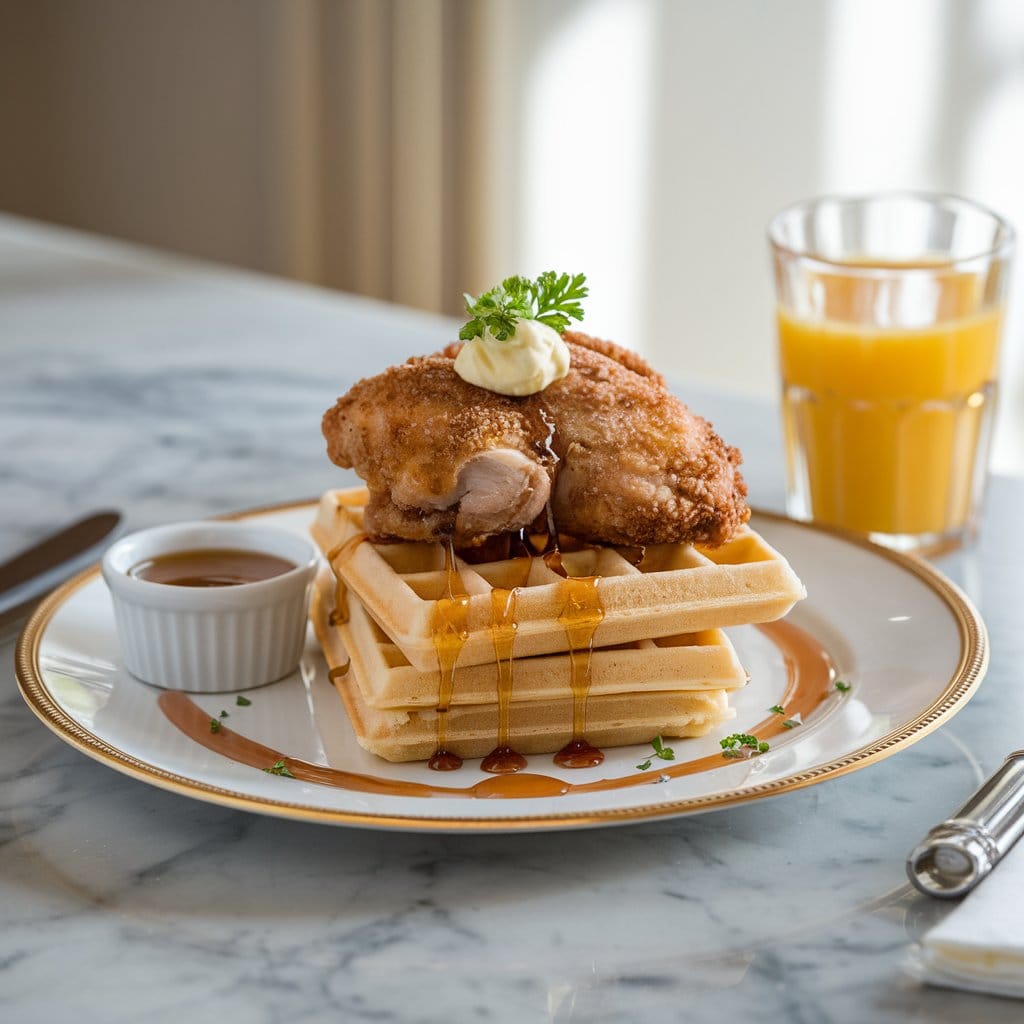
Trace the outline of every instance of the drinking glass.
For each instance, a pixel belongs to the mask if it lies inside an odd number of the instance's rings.
[[[997,389],[998,350],[1014,237],[1012,228],[997,215],[966,199],[946,195],[887,193],[860,197],[826,197],[802,202],[780,212],[769,225],[777,301],[777,322],[790,515],[852,529],[899,550],[936,549],[958,543],[974,530],[983,491]]]

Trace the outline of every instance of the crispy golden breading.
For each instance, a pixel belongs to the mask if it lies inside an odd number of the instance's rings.
[[[568,331],[572,364],[568,375],[537,394],[521,398],[503,396],[463,381],[453,370],[457,344],[433,356],[416,358],[356,384],[323,418],[329,456],[337,465],[357,470],[371,493],[365,521],[374,536],[424,540],[452,534],[457,545],[475,545],[490,536],[531,525],[542,513],[549,498],[557,529],[585,541],[637,545],[685,542],[720,544],[749,517],[737,451],[723,443],[705,420],[693,414],[666,389],[662,378],[636,355],[609,342]]]

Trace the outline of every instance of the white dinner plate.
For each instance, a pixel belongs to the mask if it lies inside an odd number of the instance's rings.
[[[525,774],[549,780],[538,787],[527,782],[496,799],[477,761],[468,761],[455,773],[434,773],[423,763],[391,765],[359,748],[311,630],[300,669],[289,678],[243,694],[251,703],[239,706],[234,695],[191,695],[201,721],[219,720],[225,733],[261,744],[271,753],[322,772],[330,784],[272,774],[227,756],[208,735],[192,738],[169,720],[159,700],[162,692],[135,679],[122,668],[109,595],[95,567],[67,583],[43,602],[19,639],[16,672],[27,704],[59,737],[100,762],[148,783],[197,799],[256,812],[318,822],[425,831],[510,831],[591,827],[692,813],[781,794],[869,765],[920,739],[961,709],[980,683],[987,664],[987,641],[981,618],[959,590],[928,564],[838,533],[758,512],[751,525],[790,560],[809,592],[786,619],[829,653],[836,678],[850,685],[844,693],[826,678],[822,697],[801,724],[773,735],[769,752],[733,761],[722,756],[719,740],[728,733],[752,731],[784,697],[793,678],[784,654],[768,634],[751,625],[727,630],[751,678],[747,687],[732,696],[737,718],[708,737],[672,741],[674,761],[654,759],[648,771],[636,767],[651,758],[651,747],[610,748],[599,768],[559,769],[549,756],[531,756]],[[305,533],[316,507],[305,503],[243,514]],[[521,795],[562,789],[561,795]],[[703,770],[686,774],[697,760]]]

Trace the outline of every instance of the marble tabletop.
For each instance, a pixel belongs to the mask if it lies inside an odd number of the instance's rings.
[[[13,1022],[348,1021],[603,1021],[757,1019],[790,1022],[1020,1021],[1021,1003],[920,987],[900,970],[908,946],[949,908],[914,894],[904,880],[904,856],[929,826],[946,816],[1024,735],[1023,640],[1019,592],[1024,546],[1019,525],[1024,479],[994,478],[978,544],[940,563],[977,602],[990,628],[991,666],[979,694],[953,722],[904,752],[869,768],[777,799],[682,819],[593,831],[497,836],[382,833],[277,820],[196,802],[125,777],[67,747],[37,721],[16,692],[11,638],[4,640],[0,676],[0,1019]],[[190,262],[0,216],[0,559],[88,509],[121,508],[129,528],[305,497],[348,480],[325,459],[319,436],[320,413],[356,378],[450,339],[453,325],[440,318],[263,277]],[[782,505],[780,441],[771,405],[676,382],[676,390],[744,450],[753,503],[770,509]]]

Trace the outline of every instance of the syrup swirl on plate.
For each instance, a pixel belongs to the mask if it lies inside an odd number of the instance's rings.
[[[188,694],[177,691],[164,691],[157,703],[168,720],[195,742],[234,761],[265,770],[282,761],[296,780],[361,792],[402,797],[436,797],[480,799],[553,797],[650,785],[657,778],[674,778],[723,768],[737,764],[717,754],[657,767],[650,771],[576,784],[543,774],[517,773],[492,775],[466,787],[444,786],[349,772],[290,757],[286,753],[257,742],[222,724],[216,733],[210,732],[210,716]],[[785,707],[788,718],[801,714],[805,721],[817,707],[831,695],[836,670],[828,652],[812,635],[792,624],[782,621],[757,626],[781,651],[787,671],[787,687],[777,701]],[[783,716],[775,714],[745,729],[763,739],[783,733]]]

